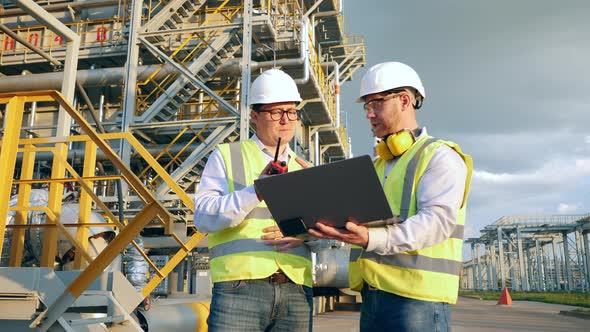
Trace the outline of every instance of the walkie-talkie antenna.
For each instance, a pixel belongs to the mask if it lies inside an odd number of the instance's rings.
[[[277,146],[274,159],[275,163],[278,159],[278,156],[280,148],[280,145],[281,139],[279,136]]]

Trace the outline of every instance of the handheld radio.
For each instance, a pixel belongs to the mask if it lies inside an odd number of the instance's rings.
[[[284,161],[278,161],[278,154],[279,154],[281,138],[279,137],[276,149],[274,160],[270,162],[270,166],[267,173],[269,175],[274,175],[286,173],[288,171],[288,167],[286,162]]]

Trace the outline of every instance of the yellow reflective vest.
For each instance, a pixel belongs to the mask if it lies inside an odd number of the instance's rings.
[[[264,201],[263,201],[247,215],[243,222],[236,226],[208,234],[208,243],[210,259],[210,267],[213,282],[265,278],[280,269],[295,283],[312,287],[311,262],[311,255],[307,245],[301,245],[284,252],[277,252],[275,247],[267,245],[260,239],[264,228],[276,225]],[[240,190],[253,184],[267,164],[263,153],[255,141],[249,140],[227,144],[218,146],[226,168],[229,192]],[[290,172],[303,168],[295,161],[296,154],[292,151],[287,165]]]
[[[424,136],[419,139],[396,163],[390,171],[384,184],[384,190],[393,214],[400,215],[403,220],[416,214],[417,208],[416,190],[419,182],[435,152],[442,145],[447,145],[456,151],[463,159],[467,167],[467,177],[463,201],[457,215],[456,226],[451,236],[444,241],[430,247],[414,251],[391,255],[380,255],[372,252],[360,251],[358,247],[352,249],[349,281],[351,289],[360,290],[365,282],[378,289],[404,297],[426,301],[456,303],[458,294],[459,276],[462,259],[462,249],[466,207],[466,201],[469,190],[472,171],[472,160],[470,156],[463,153],[457,144],[447,141],[437,140],[429,136]],[[374,163],[381,182],[383,183],[386,161],[377,158]]]

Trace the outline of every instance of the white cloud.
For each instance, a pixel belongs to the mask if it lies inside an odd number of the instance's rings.
[[[577,204],[571,204],[563,203],[559,203],[558,207],[557,209],[559,213],[564,214],[569,214],[577,212],[579,205]]]
[[[576,159],[572,160],[557,160],[551,161],[539,168],[535,170],[523,172],[505,173],[495,173],[476,169],[473,173],[473,181],[484,184],[515,185],[552,185],[561,184],[569,182],[576,182],[579,178],[590,175],[590,159]]]
[[[583,159],[579,160],[576,160],[576,169],[578,169],[582,171],[582,173],[590,174],[590,159]]]

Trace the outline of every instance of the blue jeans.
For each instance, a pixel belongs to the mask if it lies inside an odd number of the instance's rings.
[[[361,292],[362,298],[360,325],[360,332],[377,331],[406,331],[429,332],[445,332],[450,331],[450,306],[448,303],[436,302],[430,302],[412,299],[399,296],[372,288],[365,284]]]
[[[306,332],[312,330],[312,315],[313,297],[311,288],[291,283],[275,284],[262,280],[237,280],[239,281],[218,282],[214,283],[212,300],[210,308],[210,314],[207,321],[209,332],[248,331],[283,331]]]

